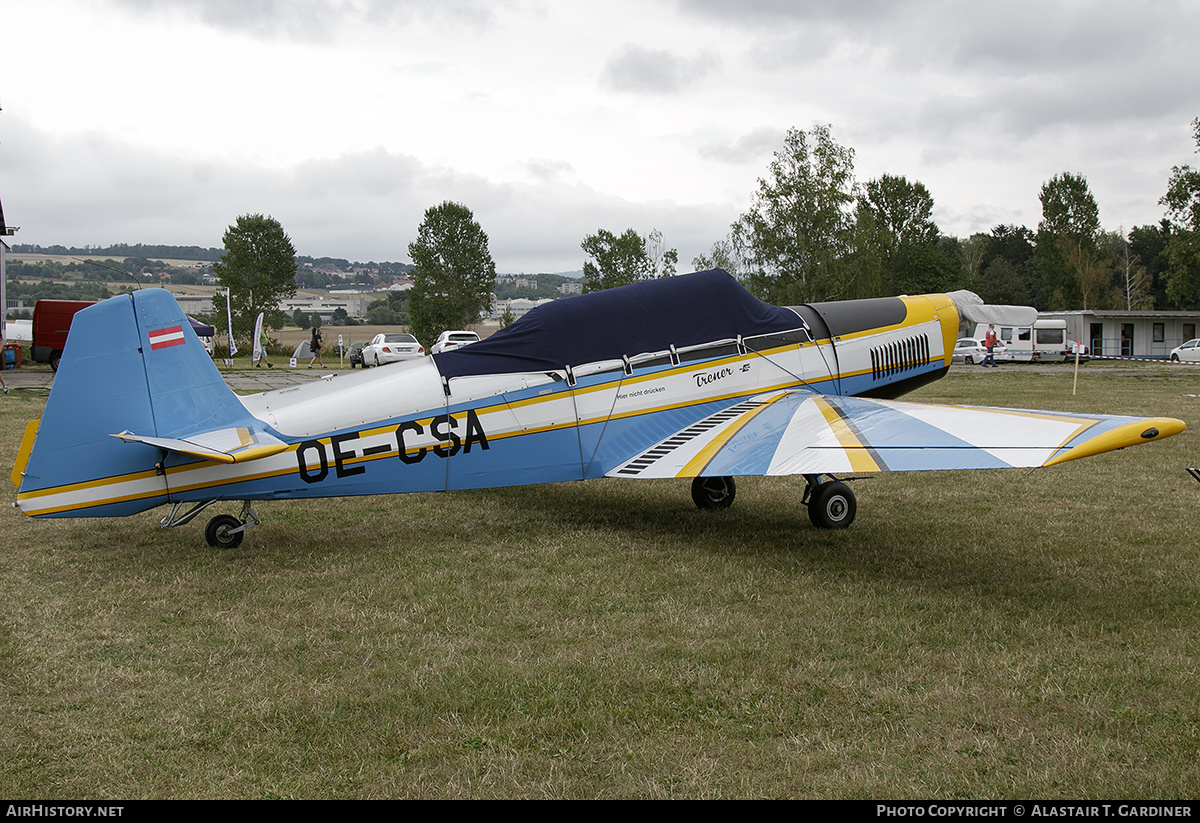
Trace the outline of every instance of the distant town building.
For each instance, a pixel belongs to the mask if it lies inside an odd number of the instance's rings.
[[[498,281],[517,288],[525,288],[531,290],[537,290],[537,278],[521,276],[506,276],[498,278]]]
[[[214,310],[212,295],[182,294],[174,292],[173,296],[186,315],[192,316],[212,314]]]
[[[497,318],[502,317],[507,310],[514,320],[519,318],[535,307],[553,302],[550,298],[538,299],[515,298],[510,300],[497,300],[493,302],[491,316]]]

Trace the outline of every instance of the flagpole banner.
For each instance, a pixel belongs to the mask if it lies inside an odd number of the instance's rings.
[[[227,322],[229,345],[229,357],[231,361],[237,350],[232,327],[231,304],[231,290],[227,287]]]
[[[262,356],[262,351],[261,336],[264,314],[260,312],[256,319],[253,335],[252,362],[258,363]]]

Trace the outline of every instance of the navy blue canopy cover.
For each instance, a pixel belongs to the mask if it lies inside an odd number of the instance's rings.
[[[438,369],[445,378],[470,375],[552,371],[607,360],[718,341],[793,330],[805,325],[794,311],[769,305],[752,296],[727,271],[714,270],[642,282],[631,285],[557,300],[534,309],[515,322],[481,342],[434,356]]]

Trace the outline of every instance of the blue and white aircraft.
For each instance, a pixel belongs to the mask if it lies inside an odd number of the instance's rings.
[[[603,478],[693,478],[693,498],[700,507],[729,506],[737,475],[801,475],[808,481],[803,498],[814,526],[844,528],[856,517],[856,498],[838,475],[892,471],[1046,466],[1176,434],[1185,428],[1182,421],[909,403],[893,399],[947,373],[958,329],[958,310],[945,294],[775,307],[757,300],[724,271],[714,270],[553,301],[473,346],[358,373],[330,375],[304,385],[239,398],[229,389],[171,295],[153,288],[111,298],[76,314],[43,418],[28,426],[12,477],[19,486],[16,508],[38,518],[123,516],[170,504],[162,527],[180,526],[219,501],[242,501],[241,515],[216,515],[205,529],[211,546],[237,547],[246,529],[260,522],[250,506],[254,501],[482,488]]]

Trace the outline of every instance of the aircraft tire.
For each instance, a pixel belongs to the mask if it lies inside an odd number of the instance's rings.
[[[854,520],[856,513],[856,498],[847,485],[839,481],[817,485],[813,490],[808,503],[810,521],[816,528],[831,529],[846,529]]]
[[[732,504],[736,494],[736,486],[733,477],[695,477],[691,489],[692,498],[697,507],[702,509],[727,508]]]
[[[231,533],[231,529],[235,529],[243,525],[239,519],[231,515],[218,515],[210,520],[206,527],[205,536],[208,545],[215,548],[232,549],[240,546],[245,532],[240,531]]]

